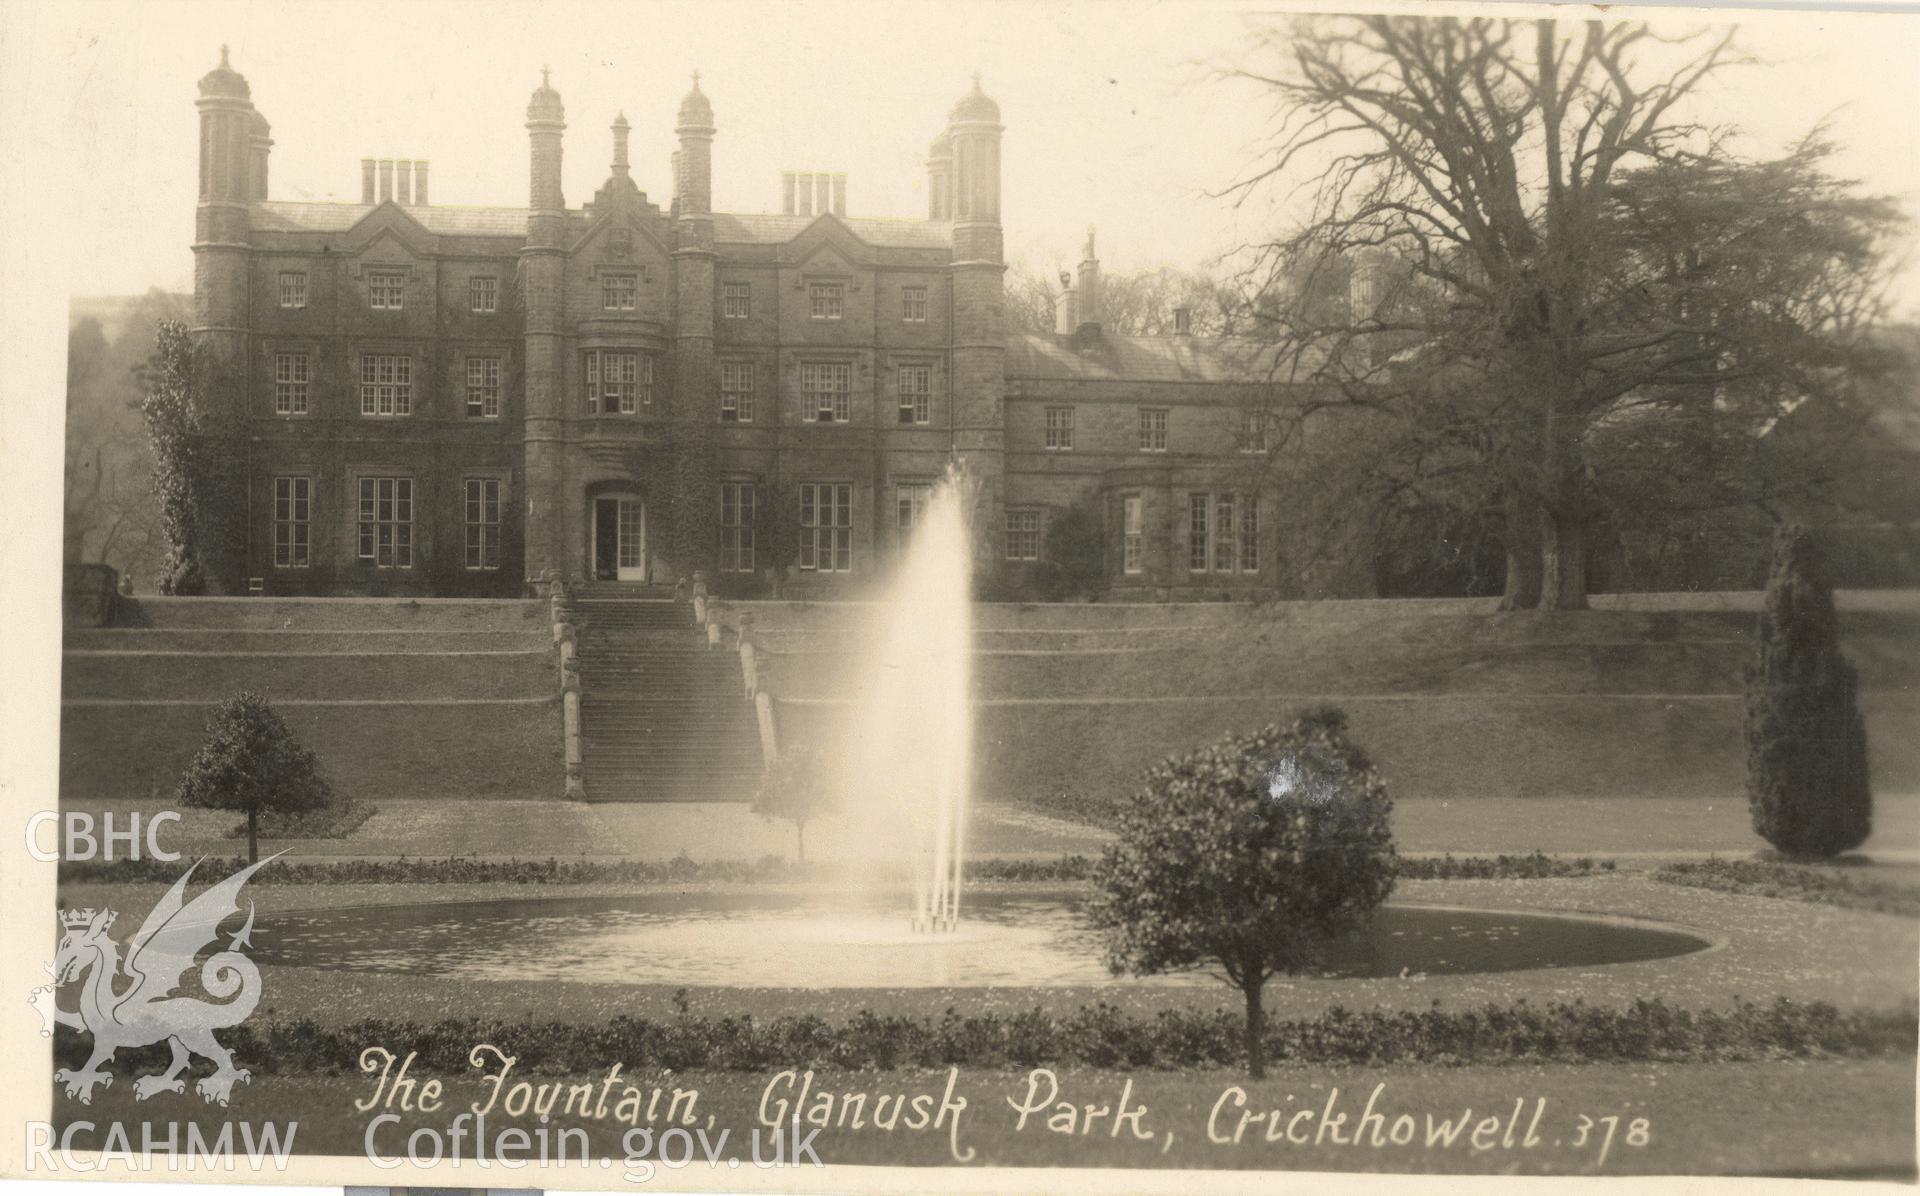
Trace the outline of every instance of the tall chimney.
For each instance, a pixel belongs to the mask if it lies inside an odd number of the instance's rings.
[[[376,202],[376,184],[375,180],[376,166],[375,160],[371,158],[363,158],[361,162],[362,168],[362,203],[370,206]]]
[[[1188,306],[1182,305],[1173,308],[1173,335],[1178,336],[1190,336],[1192,331],[1191,326],[1192,309]]]
[[[379,173],[379,201],[385,203],[394,196],[393,160],[382,160],[378,163]]]
[[[795,189],[796,183],[795,171],[783,171],[781,177],[783,204],[783,212],[787,215],[794,215],[796,211]]]
[[[928,219],[933,220],[945,220],[950,218],[952,152],[950,133],[943,131],[931,144],[927,162],[928,176]]]
[[[1063,270],[1060,275],[1062,291],[1055,299],[1055,331],[1058,335],[1071,336],[1078,328],[1077,304],[1077,293],[1074,288],[1072,276]]]
[[[827,214],[831,209],[831,176],[823,172],[814,175],[816,191],[815,200],[815,210],[820,214]]]
[[[411,160],[397,160],[395,165],[397,201],[404,206],[411,206],[413,202],[412,169]]]
[[[832,187],[833,209],[834,214],[842,218],[846,217],[846,197],[847,177],[846,173],[835,173],[832,177]]]
[[[628,147],[630,126],[622,111],[617,114],[610,127],[612,134],[612,156],[611,171],[614,175],[625,176],[629,174],[629,166]]]
[[[1095,230],[1090,225],[1079,269],[1078,287],[1079,295],[1077,302],[1079,329],[1089,329],[1095,337],[1100,333],[1103,315],[1100,269],[1095,246]]]
[[[798,215],[807,216],[813,216],[813,177],[811,173],[802,172],[797,175],[797,181]]]
[[[428,178],[429,162],[425,160],[415,160],[413,164],[414,170],[414,200],[417,206],[429,206],[428,189]]]

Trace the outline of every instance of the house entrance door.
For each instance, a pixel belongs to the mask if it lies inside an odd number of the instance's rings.
[[[599,498],[594,502],[594,572],[596,577],[603,580],[646,581],[645,528],[644,503],[637,497],[615,496]]]

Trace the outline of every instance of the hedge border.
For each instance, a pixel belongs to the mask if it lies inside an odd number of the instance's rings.
[[[226,1044],[241,1064],[261,1074],[354,1072],[361,1049],[373,1043],[399,1044],[416,1053],[415,1070],[463,1074],[474,1045],[491,1042],[530,1070],[554,1074],[602,1071],[613,1062],[678,1070],[760,1071],[786,1067],[861,1069],[1069,1066],[1182,1069],[1237,1066],[1244,1058],[1244,1020],[1239,1010],[1176,1008],[1143,1017],[1102,1002],[1059,1014],[1040,1006],[1014,1013],[961,1014],[949,1006],[940,1016],[879,1015],[865,1008],[838,1024],[811,1013],[770,1018],[693,1014],[681,992],[676,1015],[659,1019],[621,1015],[599,1024],[450,1019],[428,1024],[379,1017],[331,1028],[310,1019],[248,1023],[226,1033]],[[1920,1008],[1842,1010],[1828,1003],[1778,999],[1766,1004],[1737,999],[1729,1008],[1692,1010],[1645,998],[1623,1007],[1517,1001],[1463,1009],[1349,1011],[1337,1006],[1305,1019],[1266,1019],[1269,1058],[1276,1063],[1364,1065],[1653,1062],[1683,1063],[1810,1058],[1912,1057],[1920,1032]],[[87,1059],[88,1043],[62,1025],[52,1046],[56,1064],[77,1068]],[[141,1072],[165,1065],[166,1049],[157,1045],[123,1053],[121,1063]]]

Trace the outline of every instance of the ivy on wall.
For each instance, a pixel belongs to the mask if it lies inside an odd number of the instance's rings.
[[[141,374],[146,391],[140,407],[152,445],[155,460],[150,477],[167,549],[160,573],[160,588],[165,594],[194,595],[213,589],[239,589],[244,563],[247,504],[242,438],[233,415],[240,382],[235,371],[208,360],[195,345],[184,323],[165,319],[156,325],[156,350]]]

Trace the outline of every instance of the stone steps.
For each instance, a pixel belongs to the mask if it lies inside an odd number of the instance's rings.
[[[708,648],[703,630],[693,623],[691,606],[646,587],[597,583],[575,589],[571,605],[578,632],[577,650],[582,684],[581,729],[585,797],[599,801],[741,802],[750,800],[762,772],[757,718],[742,689],[736,659]]]

